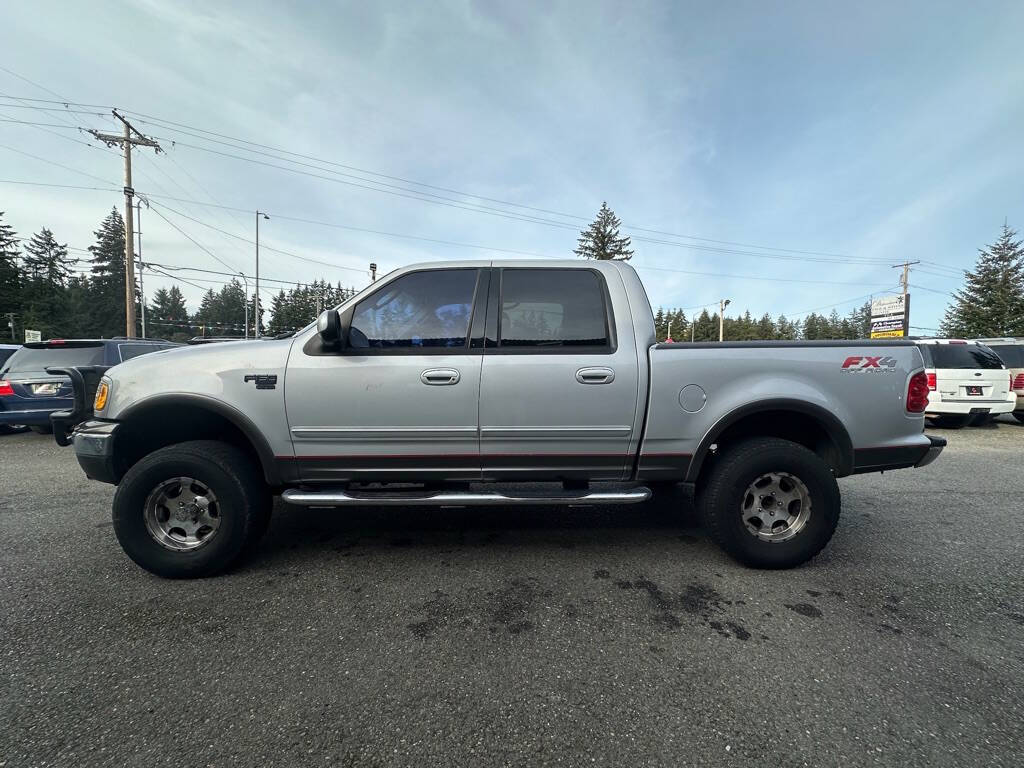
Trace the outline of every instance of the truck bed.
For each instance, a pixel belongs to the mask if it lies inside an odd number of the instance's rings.
[[[924,414],[906,412],[905,402],[909,377],[924,368],[922,356],[912,340],[752,341],[708,343],[658,343],[649,349],[650,374],[648,410],[638,466],[640,477],[653,478],[685,475],[688,481],[695,480],[706,455],[714,450],[715,440],[733,423],[756,414],[765,419],[771,414],[798,429],[809,419],[824,425],[831,439],[836,476],[913,465],[926,454],[932,442],[923,434]]]

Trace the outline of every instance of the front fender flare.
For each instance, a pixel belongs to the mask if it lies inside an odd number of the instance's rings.
[[[116,421],[121,422],[129,421],[133,416],[152,407],[169,406],[187,406],[209,411],[217,414],[237,427],[253,447],[258,456],[265,479],[270,486],[279,486],[282,481],[277,461],[268,441],[256,425],[243,412],[224,402],[204,395],[177,393],[179,394],[154,395],[135,402],[118,414]]]

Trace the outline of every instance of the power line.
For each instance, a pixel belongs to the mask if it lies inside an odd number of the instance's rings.
[[[118,188],[114,187],[90,187],[78,185],[72,185],[52,183],[46,183],[20,180],[0,179],[0,183],[19,185],[80,190],[102,191],[107,192],[117,192],[122,191]]]
[[[261,243],[260,248],[285,255],[304,261],[334,268],[355,271],[363,273],[364,269],[340,265],[316,259],[269,246]],[[254,240],[232,233],[178,211],[164,204],[152,202],[153,206],[160,207],[177,215],[226,235],[251,244],[255,244]]]
[[[71,172],[99,181],[109,183],[108,180],[66,165],[9,146],[1,143],[0,147],[16,153],[60,168],[67,171]]]
[[[210,256],[216,261],[229,269],[235,269],[234,267],[223,260],[206,247],[196,240],[190,235],[162,214],[155,206],[150,209],[169,225]]]

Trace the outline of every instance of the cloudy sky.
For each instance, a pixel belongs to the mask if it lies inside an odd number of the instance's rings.
[[[606,199],[634,238],[635,264],[655,305],[692,307],[730,297],[735,309],[795,316],[810,310],[845,312],[869,294],[895,288],[898,272],[889,266],[905,259],[925,262],[911,274],[914,326],[935,328],[957,279],[952,269],[973,265],[976,248],[995,239],[1004,220],[1024,230],[1024,58],[1021,54],[1022,3],[788,3],[779,11],[760,3],[451,2],[197,2],[142,0],[130,3],[5,3],[0,51],[0,209],[22,236],[47,226],[72,247],[85,249],[102,217],[121,201],[122,162],[76,127],[118,130],[108,110],[116,105],[167,151],[136,153],[134,186],[154,203],[143,215],[143,257],[160,264],[253,273],[254,209],[269,211],[260,234],[262,276],[288,282],[326,278],[362,287],[371,260],[384,272],[410,261],[508,256],[504,251],[570,257],[578,232]],[[201,290],[224,276],[177,271],[193,309]],[[146,293],[173,280],[147,272]],[[90,106],[64,106],[35,100],[59,99]],[[41,183],[103,188],[66,190]]]

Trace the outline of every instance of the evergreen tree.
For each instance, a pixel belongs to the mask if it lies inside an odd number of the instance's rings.
[[[44,338],[69,335],[68,331],[78,330],[75,319],[68,317],[66,310],[66,292],[71,274],[67,246],[58,243],[49,229],[45,228],[34,235],[25,247],[23,262],[22,309],[24,326],[41,332]]]
[[[979,256],[974,270],[965,272],[965,286],[955,293],[953,303],[947,310],[939,332],[945,336],[971,337],[1024,335],[1024,248],[1020,239],[1015,239],[1017,233],[1004,223],[1001,236],[995,243],[979,250]]]
[[[177,341],[186,340],[192,336],[188,313],[185,304],[184,298],[179,288],[175,285],[168,289],[160,288],[155,292],[153,302],[147,310],[147,323],[153,330],[147,332],[152,336],[162,337]]]
[[[602,260],[629,260],[634,252],[630,248],[631,243],[629,237],[620,237],[619,230],[621,222],[604,201],[595,219],[588,228],[580,233],[577,248],[573,251],[579,257]]]
[[[88,248],[92,254],[90,311],[86,324],[87,335],[108,337],[124,335],[126,330],[125,313],[125,238],[124,221],[115,207],[101,224],[99,230],[95,231],[96,243]]]
[[[693,337],[695,341],[718,341],[718,328],[717,315],[711,316],[705,308],[694,322]]]
[[[18,261],[19,250],[16,234],[12,226],[2,222],[3,212],[0,212],[0,339],[6,341],[9,337],[12,341],[20,338],[20,331],[23,326],[21,315],[21,298],[22,276]],[[8,313],[14,313],[14,324],[10,328]]]
[[[760,319],[756,326],[756,338],[762,340],[772,340],[776,338],[776,327],[770,315],[766,312]]]

